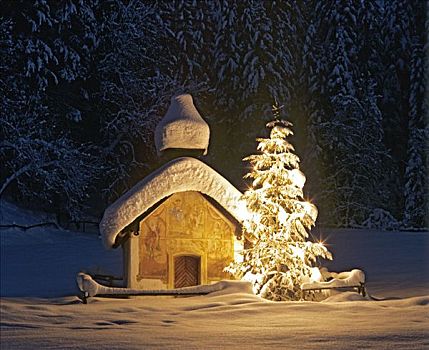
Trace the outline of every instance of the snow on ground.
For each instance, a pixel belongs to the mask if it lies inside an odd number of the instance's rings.
[[[343,271],[358,268],[365,271],[368,288],[371,295],[378,297],[406,297],[420,295],[429,295],[429,232],[401,232],[366,230],[342,229],[340,230],[330,230],[323,234],[315,234],[326,242],[334,257],[334,261],[328,261],[323,264],[333,271]]]
[[[0,199],[0,223],[3,224],[31,225],[36,224],[43,222],[53,222],[54,218],[52,214],[50,214],[39,212],[34,212],[30,210],[24,210],[18,206],[14,204],[4,200]]]
[[[131,299],[91,298],[88,305],[83,305],[76,297],[75,275],[80,269],[119,274],[122,268],[120,250],[106,251],[97,235],[43,228],[27,230],[11,229],[0,231],[1,243],[1,349],[36,349],[43,348],[104,349],[181,348],[191,349],[212,348],[255,348],[346,349],[357,348],[380,349],[429,349],[429,292],[428,259],[429,233],[363,231],[359,230],[333,230],[319,236],[326,240],[334,254],[334,261],[328,265],[333,271],[359,267],[367,273],[369,293],[384,301],[375,301],[352,292],[344,292],[333,295],[323,302],[287,302],[277,303],[264,301],[233,284],[225,290],[204,296],[188,297],[139,297]],[[21,218],[32,219],[31,214],[23,213]],[[18,211],[3,216],[13,217]]]
[[[1,284],[0,295],[5,296],[21,297],[25,296],[34,297],[54,297],[71,295],[76,293],[75,275],[80,271],[87,270],[98,273],[106,273],[117,275],[122,275],[122,254],[120,250],[106,251],[102,246],[101,240],[97,234],[67,231],[49,227],[36,227],[25,231],[18,228],[0,230],[1,270],[0,280]],[[22,225],[35,224],[53,220],[46,220],[46,214],[35,214],[29,211],[24,211],[9,203],[1,202],[0,214],[1,224],[16,223]]]

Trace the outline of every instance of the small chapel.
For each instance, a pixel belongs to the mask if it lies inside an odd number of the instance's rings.
[[[240,200],[242,193],[220,174],[198,158],[206,154],[209,147],[210,129],[195,107],[191,94],[174,95],[166,114],[160,121],[155,130],[155,145],[160,159],[170,160],[143,179],[106,209],[99,228],[106,248],[123,248],[124,287],[148,290],[153,289],[170,289],[214,283],[220,280],[232,278],[223,269],[235,259],[240,259],[244,244],[244,239],[241,235],[241,209]]]

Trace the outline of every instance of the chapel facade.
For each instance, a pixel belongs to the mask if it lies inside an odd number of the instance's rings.
[[[157,126],[155,133],[155,144],[160,157],[169,152],[170,161],[143,179],[106,209],[100,227],[105,245],[109,248],[122,247],[124,260],[124,279],[126,287],[144,289],[171,289],[212,283],[224,279],[231,279],[230,275],[224,272],[224,268],[231,262],[240,258],[244,240],[241,236],[241,214],[240,209],[241,193],[228,181],[213,169],[197,158],[180,155],[198,152],[206,154],[209,146],[210,130],[208,125],[199,114],[193,103],[191,95],[186,94],[173,97],[167,113]],[[171,159],[171,154],[178,156]]]

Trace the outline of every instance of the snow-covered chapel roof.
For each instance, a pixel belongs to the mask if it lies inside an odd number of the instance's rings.
[[[241,222],[242,211],[240,203],[241,192],[234,187],[231,183],[210,167],[202,162],[196,159],[188,157],[182,157],[169,162],[143,179],[116,201],[106,209],[103,217],[100,223],[100,231],[102,235],[105,246],[109,248],[113,246],[117,235],[127,226],[153,206],[163,199],[177,192],[192,191],[197,191],[207,195],[212,198],[217,202],[235,218]]]
[[[173,97],[169,108],[166,114],[156,127],[155,134],[155,144],[158,152],[168,149],[174,148],[187,149],[202,149],[206,155],[209,143],[210,131],[208,124],[203,119],[193,104],[192,96],[188,94],[181,94]]]

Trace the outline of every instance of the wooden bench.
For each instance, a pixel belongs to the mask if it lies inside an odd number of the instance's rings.
[[[364,282],[361,282],[357,285],[343,286],[332,286],[320,287],[320,286],[312,288],[302,288],[301,286],[301,299],[305,300],[304,299],[305,293],[311,291],[316,291],[320,292],[323,290],[353,290],[357,291],[357,293],[362,295],[364,298],[367,294],[366,290],[366,286]]]
[[[364,297],[367,295],[365,283],[366,279],[363,271],[359,269],[353,269],[350,271],[346,271],[338,273],[336,272],[329,272],[325,267],[320,270],[321,273],[320,278],[326,281],[320,281],[316,280],[310,281],[301,285],[301,298],[304,298],[306,292],[310,291],[335,290],[355,290]]]

